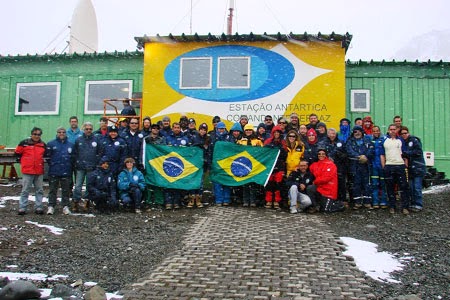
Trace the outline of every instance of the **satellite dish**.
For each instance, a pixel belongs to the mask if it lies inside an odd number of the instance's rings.
[[[80,0],[77,6],[74,11],[72,18],[70,34],[69,53],[85,53],[83,52],[92,53],[98,51],[98,32],[96,14],[91,0]]]

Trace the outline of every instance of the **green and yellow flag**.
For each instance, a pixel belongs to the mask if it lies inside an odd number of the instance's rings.
[[[203,173],[203,151],[197,147],[175,147],[171,146],[147,144],[145,150],[145,179],[148,184],[166,188],[190,190],[193,189],[199,189],[201,185]]]
[[[219,141],[215,144],[213,154],[212,167],[210,177],[211,181],[228,186],[238,186],[253,182],[265,186],[274,167],[279,154],[279,150],[265,147],[258,147],[238,145],[228,142]]]

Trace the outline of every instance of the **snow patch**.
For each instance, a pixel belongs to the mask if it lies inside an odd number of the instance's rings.
[[[394,283],[401,283],[391,277],[390,273],[402,270],[404,266],[395,256],[387,252],[377,252],[378,245],[373,243],[348,237],[339,237],[347,245],[347,249],[343,255],[352,256],[356,264],[359,269],[364,272],[370,277],[378,281]],[[402,260],[411,260],[411,257],[407,257]]]
[[[38,226],[39,227],[49,229],[50,231],[51,232],[56,235],[62,235],[64,229],[56,227],[51,225],[47,225],[39,224],[38,222],[26,221],[24,222],[26,223]]]

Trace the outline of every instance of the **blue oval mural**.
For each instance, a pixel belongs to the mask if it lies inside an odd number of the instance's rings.
[[[191,51],[179,56],[170,62],[166,68],[164,74],[166,82],[176,91],[186,96],[198,99],[221,102],[245,101],[259,99],[276,93],[283,89],[291,83],[295,74],[294,66],[284,57],[279,54],[272,51],[256,47],[233,45],[220,46],[208,47]],[[249,88],[219,88],[217,83],[218,63],[221,57],[233,58],[244,57],[250,57],[250,61]],[[180,89],[180,71],[182,58],[212,58],[211,83],[211,88],[193,89]]]

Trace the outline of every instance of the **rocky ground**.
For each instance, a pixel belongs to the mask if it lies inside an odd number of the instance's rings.
[[[139,215],[124,212],[106,215],[84,216],[63,216],[59,207],[53,216],[29,214],[22,216],[17,215],[18,201],[3,200],[0,207],[0,272],[13,272],[44,273],[48,275],[67,275],[67,278],[57,281],[39,281],[33,282],[40,288],[51,288],[57,283],[71,284],[78,280],[96,282],[108,292],[119,291],[151,271],[168,253],[180,249],[184,232],[199,217],[205,214],[206,209],[167,211],[156,209]],[[388,251],[399,256],[413,256],[404,269],[394,275],[400,284],[384,283],[367,278],[373,294],[380,299],[394,299],[402,295],[416,295],[421,299],[450,299],[449,287],[450,283],[450,188],[446,187],[442,193],[425,194],[426,210],[406,216],[399,214],[392,216],[385,210],[366,210],[320,215],[323,220],[333,229],[337,237],[347,236],[379,244],[379,251]],[[52,234],[48,229],[39,227],[24,221],[32,221],[65,229],[62,235]],[[0,186],[0,197],[16,196],[20,193],[18,188]],[[18,267],[11,269],[11,264]]]

